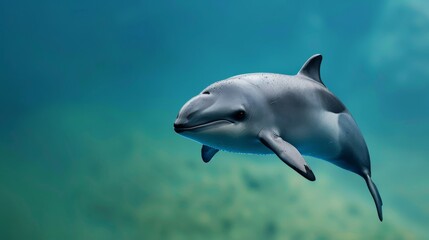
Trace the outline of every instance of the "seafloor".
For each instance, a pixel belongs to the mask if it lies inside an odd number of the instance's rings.
[[[384,209],[385,219],[383,223],[378,222],[375,207],[363,181],[359,177],[316,159],[308,159],[317,177],[317,182],[309,182],[272,156],[254,156],[220,152],[208,165],[202,162],[199,155],[199,145],[174,135],[170,125],[162,126],[166,130],[161,133],[143,128],[142,124],[127,124],[126,113],[109,111],[105,109],[77,106],[62,106],[35,113],[24,120],[11,132],[13,141],[2,152],[0,183],[1,232],[5,239],[332,239],[332,235],[337,239],[421,239],[423,233],[419,227],[411,224],[409,218],[396,208],[394,196],[386,194],[389,182],[385,181],[379,185],[385,204]],[[376,164],[375,181],[380,180],[381,166]],[[21,153],[16,147],[28,149]]]

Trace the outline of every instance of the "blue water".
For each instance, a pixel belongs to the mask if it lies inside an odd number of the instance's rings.
[[[252,1],[239,2],[221,1],[35,1],[0,1],[0,239],[429,239],[427,224],[429,220],[428,159],[427,136],[429,132],[429,43],[429,3],[423,0],[403,1]],[[186,101],[211,83],[240,73],[257,72],[296,73],[307,58],[316,53],[324,54],[321,73],[324,82],[349,108],[365,136],[371,154],[373,178],[379,189],[384,201],[384,221],[380,224],[370,195],[363,181],[357,176],[316,158],[306,158],[318,179],[315,183],[307,181],[273,156],[254,156],[220,152],[209,165],[200,161],[200,145],[173,133],[172,125],[179,109]]]

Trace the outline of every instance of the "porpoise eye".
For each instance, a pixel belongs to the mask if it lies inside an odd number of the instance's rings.
[[[236,120],[240,120],[238,121],[245,119],[246,115],[245,111],[241,110],[239,110],[234,113],[234,119]]]
[[[205,94],[209,95],[211,93],[209,91],[205,91],[201,94]]]

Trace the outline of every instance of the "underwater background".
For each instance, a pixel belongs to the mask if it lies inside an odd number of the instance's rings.
[[[196,1],[135,0],[127,1],[95,1],[13,0],[0,3],[0,239],[429,239],[428,135],[429,131],[429,2],[423,0],[391,1]],[[371,156],[373,178],[383,198],[384,222],[379,222],[371,195],[360,177],[319,159],[306,157],[317,178],[316,182],[309,182],[272,155],[258,156],[221,152],[207,165],[200,158],[200,145],[173,132],[173,123],[180,108],[189,99],[211,83],[238,74],[254,72],[296,73],[307,58],[316,53],[324,55],[320,74],[328,88],[340,98],[353,114],[367,142]]]

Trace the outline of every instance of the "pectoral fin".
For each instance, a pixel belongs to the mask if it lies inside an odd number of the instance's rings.
[[[294,146],[289,143],[285,141],[279,136],[278,136],[271,131],[266,130],[262,130],[259,134],[259,138],[262,143],[267,147],[273,151],[281,160],[304,177],[311,181],[315,181],[315,176],[302,156],[299,152]]]
[[[219,150],[205,145],[203,145],[201,150],[201,154],[202,158],[205,163],[208,163],[212,158]]]

